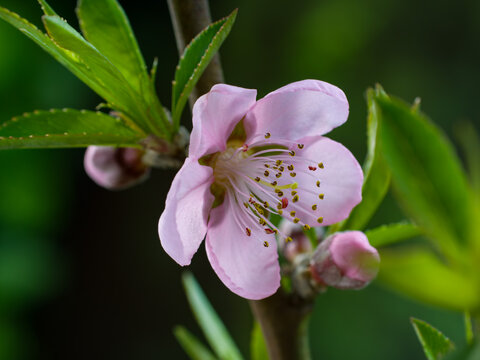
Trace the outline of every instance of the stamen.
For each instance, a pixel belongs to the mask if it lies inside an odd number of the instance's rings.
[[[280,178],[282,175],[282,173],[278,173],[274,176],[276,176],[276,178]]]
[[[296,225],[298,222],[300,222],[300,219],[298,218],[294,218],[293,221]]]
[[[324,198],[324,194],[322,193],[323,194],[319,194],[319,199],[323,200]]]
[[[267,228],[266,230],[265,228],[265,232],[268,234],[272,234],[276,232],[275,231],[271,229]]]
[[[256,177],[255,180],[256,182],[260,182],[261,178],[260,180],[260,177]]]
[[[291,195],[294,196],[297,194],[297,191],[293,190],[295,191],[291,191]]]
[[[316,171],[317,168],[313,166],[308,166],[308,169],[312,171]]]
[[[324,165],[323,162],[320,162],[318,165],[318,166],[320,169],[324,169]]]
[[[296,156],[294,155],[296,154],[294,150],[292,150],[288,153],[292,156]]]
[[[270,176],[269,175],[269,171],[267,170],[265,170],[264,175],[266,177]]]
[[[304,148],[304,144],[299,144],[297,145],[299,149],[303,149]]]
[[[268,241],[264,241],[263,245],[265,246],[263,247],[269,247],[269,245]]]
[[[296,195],[292,198],[292,202],[296,203],[299,199],[299,197],[300,196]]]
[[[291,177],[295,177],[296,175],[296,173],[295,172],[291,172],[290,175]]]
[[[290,165],[288,165],[287,168],[288,170],[293,171],[294,169],[294,165],[292,164]]]
[[[251,228],[250,230],[247,226],[246,231],[247,236],[251,236]]]
[[[268,139],[272,136],[271,135],[269,132],[267,132],[264,137],[266,138],[264,139]]]
[[[311,229],[311,227],[307,224],[306,224],[302,227],[305,228],[303,229],[307,231]]]
[[[323,217],[319,217],[317,220],[318,223],[323,223]]]
[[[320,181],[319,180],[316,182],[316,186],[319,187],[320,187]]]
[[[286,198],[282,198],[281,203],[282,201],[282,209],[285,209],[288,205],[288,199]]]
[[[295,217],[296,213],[296,211],[291,211],[290,214],[290,216]]]
[[[288,238],[287,236],[285,240],[287,241],[285,242],[289,242],[293,241],[292,237],[288,236]]]
[[[313,211],[317,210],[317,205],[315,204],[313,205],[312,206],[312,210],[315,210]]]

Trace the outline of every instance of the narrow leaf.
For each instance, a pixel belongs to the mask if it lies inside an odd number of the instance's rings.
[[[43,20],[48,33],[59,46],[70,52],[72,58],[86,65],[91,71],[90,75],[94,77],[96,81],[105,85],[111,91],[106,100],[116,108],[130,115],[135,120],[145,127],[146,125],[140,105],[141,101],[129,85],[123,76],[115,66],[92,45],[85,40],[79,33],[58,16],[43,16]]]
[[[50,5],[44,0],[38,0],[39,4],[41,5],[42,11],[43,11],[45,15],[57,15],[56,13]]]
[[[381,269],[377,279],[387,286],[400,293],[430,304],[447,308],[463,311],[477,307],[480,299],[477,283],[472,274],[461,272],[446,265],[428,249],[418,246],[412,246],[407,249],[380,249]]]
[[[174,328],[174,334],[177,339],[184,350],[192,360],[214,360],[216,359],[209,349],[205,346],[192,334],[188,330],[182,326],[178,326]]]
[[[454,347],[453,343],[444,335],[438,330],[432,326],[425,322],[419,319],[411,318],[411,323],[414,328],[418,338],[422,346],[426,356],[430,360],[439,360],[443,358],[443,356],[452,351]]]
[[[91,145],[130,146],[138,146],[138,142],[145,137],[145,134],[137,132],[128,127],[120,120],[104,113],[81,110],[64,109],[62,110],[37,111],[17,117],[0,125],[0,149],[29,148],[46,148],[85,147]]]
[[[189,273],[185,273],[182,278],[183,283],[190,306],[207,340],[217,356],[223,360],[232,360],[243,359],[235,344],[221,320],[212,307],[193,275]]]
[[[369,114],[367,120],[368,150],[367,157],[364,164],[364,171],[365,177],[362,192],[362,202],[354,208],[348,219],[341,225],[341,229],[363,230],[375,212],[387,193],[390,183],[390,172],[383,158],[380,143],[378,140],[379,118],[379,111],[376,103],[373,98],[376,96],[387,96],[379,86],[376,90],[369,89],[367,93],[367,98]]]
[[[421,235],[421,231],[416,225],[406,222],[401,223],[397,223],[393,224],[385,225],[366,231],[365,233],[371,245],[375,247],[380,247],[388,245],[410,239],[417,236]]]
[[[191,92],[205,69],[228,35],[235,21],[237,10],[234,10],[229,16],[218,21],[210,25],[192,40],[185,50],[178,64],[172,90],[172,117],[174,125],[178,128],[181,115],[184,107]]]
[[[265,341],[262,332],[261,328],[258,322],[254,321],[251,337],[250,347],[251,351],[251,360],[261,360],[268,359],[268,353]]]
[[[125,13],[119,3],[115,0],[79,0],[77,8],[77,13],[81,29],[86,39],[94,46],[116,67],[135,90],[139,93],[146,87],[149,80],[144,60],[142,56],[132,29]]]
[[[392,173],[392,179],[400,204],[416,223],[425,230],[426,234],[439,243],[446,254],[453,252],[458,242],[465,244],[468,237],[468,211],[469,207],[467,182],[460,163],[450,143],[440,130],[423,115],[417,112],[413,112],[409,106],[396,99],[392,99],[381,96],[376,96],[375,100],[381,113],[380,135],[382,140],[382,150],[388,165]]]

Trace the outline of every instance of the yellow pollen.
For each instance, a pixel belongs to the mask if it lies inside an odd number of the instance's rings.
[[[299,200],[299,196],[297,195],[296,195],[292,198],[292,202],[294,202],[294,203],[298,201]]]
[[[278,230],[277,229],[273,229],[273,232],[276,234],[278,234]]]
[[[324,198],[324,194],[319,194],[319,199],[323,200]]]
[[[251,231],[247,226],[246,231],[247,236],[251,236]]]
[[[265,220],[260,218],[259,220],[259,224],[263,226],[267,225],[266,224],[266,221]]]
[[[296,214],[296,211],[291,211],[290,214],[293,218]]]
[[[293,171],[294,169],[294,165],[292,164],[287,166],[288,170]]]
[[[292,150],[288,153],[292,156],[295,156],[295,152],[296,151]]]
[[[265,167],[268,168],[270,167],[269,164],[264,164]]]
[[[277,173],[275,176],[278,178],[280,178],[282,175],[282,173]]]
[[[320,182],[321,181],[317,180],[316,185],[318,187],[320,187]]]
[[[299,149],[303,149],[304,148],[304,144],[299,144],[297,145]]]
[[[271,137],[271,135],[268,131],[265,135],[265,139],[267,139]]]
[[[263,205],[266,209],[267,208],[269,207],[269,204],[266,200]]]
[[[277,194],[280,198],[281,197],[285,194],[281,191],[278,191]]]
[[[318,164],[318,167],[322,169],[324,168],[324,166],[323,162],[322,162]]]
[[[268,241],[264,241],[263,245],[265,246],[263,247],[269,247],[269,245]]]
[[[277,166],[279,166],[284,162],[281,160],[277,160],[276,163]]]
[[[245,208],[249,209],[248,208],[248,205],[245,201],[243,204],[244,204]]]
[[[289,242],[293,241],[292,237],[288,236],[288,238],[287,236],[285,240],[287,241],[285,242]]]
[[[256,177],[255,180],[256,182],[260,182],[261,178],[260,180],[260,177]]]
[[[295,172],[291,172],[290,175],[291,177],[295,177],[296,175],[296,173]]]
[[[273,186],[276,186],[277,185],[277,181],[275,181],[271,182],[272,187]]]
[[[291,195],[294,196],[297,194],[297,190],[296,192],[295,190],[291,192]]]
[[[284,166],[280,166],[278,169],[278,170],[283,171],[285,170],[285,167]]]
[[[295,224],[301,221],[300,220],[299,218],[298,218],[294,218],[293,221]]]
[[[306,224],[303,226],[304,230],[309,230],[312,228],[307,224]]]
[[[313,205],[312,206],[312,210],[315,210],[313,211],[317,210],[317,205],[315,204]]]
[[[323,223],[323,217],[319,217],[317,220],[318,223]]]
[[[277,213],[280,215],[284,214],[283,213],[283,210],[279,209],[278,209]],[[280,206],[281,208],[281,205]]]

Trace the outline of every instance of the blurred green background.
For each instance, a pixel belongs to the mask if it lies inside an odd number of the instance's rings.
[[[155,171],[144,185],[119,193],[109,192],[96,186],[83,172],[83,150],[25,150],[0,152],[0,359],[182,359],[186,357],[170,331],[175,324],[184,324],[200,336],[183,294],[180,282],[181,268],[161,250],[156,228],[174,171]],[[261,96],[287,83],[308,78],[325,80],[343,88],[350,102],[350,117],[348,123],[332,133],[331,137],[342,142],[362,161],[365,155],[365,89],[379,81],[388,92],[410,101],[420,95],[423,108],[452,138],[454,123],[465,118],[478,124],[480,3],[475,0],[448,1],[380,0],[306,0],[294,3],[286,0],[211,1],[212,18],[217,19],[239,8],[236,25],[220,51],[227,83],[258,89]],[[362,292],[329,291],[318,299],[311,323],[311,343],[314,359],[424,359],[422,351],[409,324],[409,316],[421,318],[440,328],[460,345],[463,341],[462,314],[431,308],[389,292],[374,284]],[[25,111],[63,107],[92,109],[101,101],[95,94],[23,35],[5,23],[0,23],[0,122]],[[158,90],[163,104],[169,104],[171,79],[178,59],[166,2],[121,1],[130,19],[147,63],[151,64],[155,55],[159,57]],[[190,266],[244,353],[248,354],[249,338],[252,321],[247,302],[226,290],[209,266],[202,247]],[[0,0],[0,5],[19,13],[39,26],[41,12],[35,0]],[[388,196],[371,226],[399,220],[404,217]],[[78,28],[74,12],[76,0],[50,0],[56,11]]]

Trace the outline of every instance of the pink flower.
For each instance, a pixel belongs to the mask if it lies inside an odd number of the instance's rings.
[[[91,179],[100,186],[110,190],[120,190],[130,187],[143,181],[148,177],[150,170],[143,162],[142,159],[144,152],[141,150],[133,148],[118,148],[106,146],[89,146],[86,151],[84,161],[85,170]]]
[[[306,80],[287,85],[256,101],[256,91],[222,84],[216,85],[196,102],[193,111],[193,127],[188,158],[176,176],[167,197],[165,209],[159,221],[159,234],[163,248],[179,265],[188,265],[206,234],[206,250],[209,261],[222,282],[233,292],[248,299],[260,299],[273,295],[280,285],[280,273],[275,234],[283,241],[291,240],[269,221],[268,214],[275,213],[306,227],[333,224],[346,218],[354,206],[361,201],[362,170],[352,154],[343,145],[321,136],[345,122],[348,116],[348,103],[344,93],[336,87],[322,81]]]
[[[312,256],[311,265],[312,276],[319,285],[324,286],[331,286],[340,289],[360,289],[364,287],[375,278],[378,272],[380,259],[379,255],[376,249],[370,245],[367,238],[363,232],[357,231],[348,231],[335,234],[329,237],[319,245]]]

